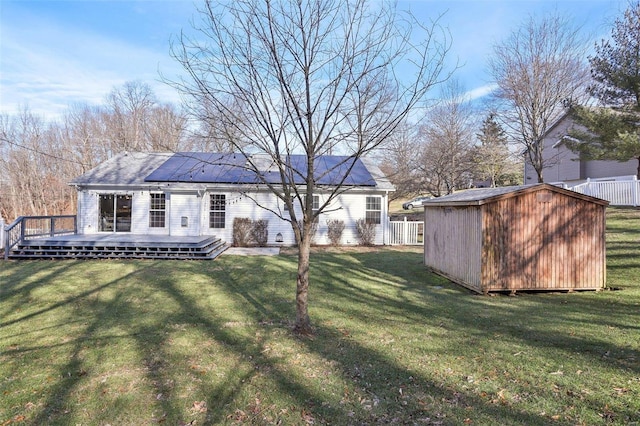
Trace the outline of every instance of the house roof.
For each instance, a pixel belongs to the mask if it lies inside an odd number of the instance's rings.
[[[71,181],[70,184],[75,185],[87,185],[91,184],[100,185],[130,185],[143,184],[146,177],[159,167],[171,157],[173,153],[132,153],[126,152],[117,155],[99,165]]]
[[[230,154],[195,152],[183,152],[181,153],[126,153],[116,156],[72,181],[73,185],[122,185],[145,184],[165,182],[170,183],[240,184],[279,183],[280,177],[277,167],[268,156],[254,156],[250,159],[261,169],[259,175],[247,168],[248,158],[241,154]],[[344,180],[344,185],[367,187],[391,191],[395,189],[377,166],[368,160],[344,156],[319,156],[314,163],[316,184],[329,186],[339,184]],[[304,183],[303,178],[306,174],[306,156],[293,155],[286,158],[286,162],[296,184]]]
[[[422,203],[425,208],[432,207],[438,207],[482,205],[503,199],[517,196],[521,194],[546,190],[558,193],[603,205],[609,205],[608,201],[578,193],[573,191],[564,189],[547,183],[493,188],[471,189],[440,197],[427,200]]]

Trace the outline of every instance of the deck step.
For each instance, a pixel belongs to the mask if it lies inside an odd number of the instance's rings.
[[[214,259],[228,248],[228,244],[218,238],[212,237],[195,243],[147,242],[143,243],[129,242],[115,242],[109,243],[99,242],[95,244],[85,241],[80,242],[76,241],[47,243],[46,241],[31,240],[20,245],[9,253],[9,259],[137,259],[210,260]]]

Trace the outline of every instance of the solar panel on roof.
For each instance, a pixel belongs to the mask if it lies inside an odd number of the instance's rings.
[[[176,153],[144,179],[148,182],[186,182],[209,183],[246,184],[255,184],[263,182],[276,184],[280,182],[280,175],[277,167],[273,166],[258,175],[246,167],[246,156],[239,154],[197,153]],[[342,183],[347,185],[368,186],[375,186],[375,181],[361,160],[345,156],[318,156],[314,162],[316,184],[323,185],[336,185]],[[294,183],[303,184],[308,169],[306,156],[300,155],[293,155],[287,158],[287,167],[293,177]]]

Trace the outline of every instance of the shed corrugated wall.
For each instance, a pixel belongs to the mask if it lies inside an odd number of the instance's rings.
[[[482,236],[480,207],[476,206],[467,206],[463,207],[443,207],[429,208],[425,210],[424,237],[424,260],[426,265],[455,281],[476,291],[481,292],[481,268]]]
[[[605,241],[605,206],[551,191],[545,190],[523,194],[483,205],[483,224],[484,234],[482,252],[483,263],[482,276],[482,291],[514,290],[585,289],[602,289],[606,284]]]

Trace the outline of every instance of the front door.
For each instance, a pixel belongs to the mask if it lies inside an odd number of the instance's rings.
[[[100,215],[99,231],[104,232],[131,232],[131,221],[132,199],[132,195],[101,194],[99,203]]]

